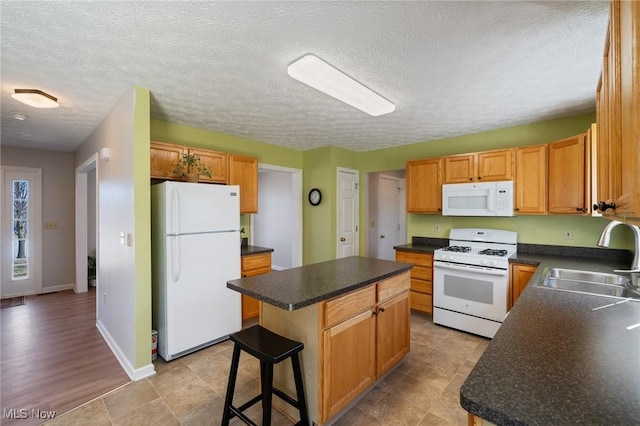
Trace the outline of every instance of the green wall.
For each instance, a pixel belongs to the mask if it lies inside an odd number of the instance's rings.
[[[135,223],[134,233],[136,237],[134,246],[135,266],[135,360],[135,368],[141,368],[149,364],[151,356],[151,345],[150,332],[152,328],[151,271],[151,232],[150,227],[151,207],[149,178],[150,150],[149,146],[150,134],[150,93],[148,89],[138,87],[134,87],[135,95],[135,104],[133,122],[134,129],[133,142],[133,170]],[[139,218],[146,218],[146,220],[136,220]]]

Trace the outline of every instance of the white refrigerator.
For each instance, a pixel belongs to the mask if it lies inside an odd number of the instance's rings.
[[[239,186],[233,186],[166,181],[151,187],[152,211],[152,273],[153,325],[158,333],[158,354],[165,360],[171,360],[227,338],[229,334],[239,331],[242,327],[241,310],[241,295],[225,286],[228,280],[241,278],[240,237]]]

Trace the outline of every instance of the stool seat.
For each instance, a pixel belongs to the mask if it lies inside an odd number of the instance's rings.
[[[303,343],[286,338],[271,331],[261,326],[256,325],[230,335],[230,340],[240,345],[242,350],[263,361],[276,364],[289,357],[293,354],[301,351],[304,347]]]
[[[299,425],[309,426],[309,422],[301,370],[298,354],[304,347],[303,343],[295,341],[279,335],[259,325],[256,325],[230,335],[230,340],[234,342],[234,347],[222,421],[223,426],[228,425],[231,418],[237,417],[248,425],[257,425],[242,412],[261,400],[263,409],[262,422],[263,426],[270,426],[272,395],[276,395],[289,404],[299,410],[300,416]],[[239,407],[233,406],[233,399],[241,349],[260,360],[261,393]],[[275,364],[279,363],[287,358],[291,358],[297,399],[291,397],[273,386],[273,369]]]

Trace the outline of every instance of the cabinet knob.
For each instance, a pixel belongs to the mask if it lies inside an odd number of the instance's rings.
[[[514,212],[515,211],[517,212],[521,210],[518,208],[514,208]]]
[[[469,180],[472,181],[473,181],[473,177],[470,177]]]
[[[576,211],[585,213],[587,210],[586,208],[582,208],[578,207],[577,209],[576,207]]]
[[[383,312],[386,310],[382,307],[380,307],[379,310],[379,312]]]
[[[481,180],[483,178],[479,176],[478,179],[479,180]]]
[[[385,235],[380,235],[380,239],[384,239],[385,237]]]

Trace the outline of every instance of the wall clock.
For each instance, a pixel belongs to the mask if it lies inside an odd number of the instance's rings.
[[[311,205],[316,206],[320,204],[322,197],[321,192],[318,188],[314,188],[310,190],[308,197],[309,201]]]

